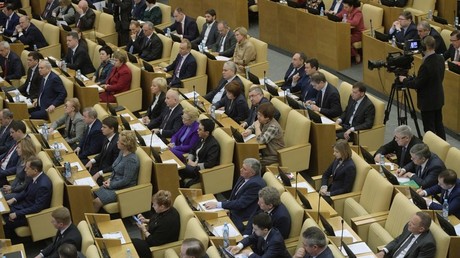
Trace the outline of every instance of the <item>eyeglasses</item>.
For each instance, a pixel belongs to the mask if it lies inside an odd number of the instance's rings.
[[[459,41],[460,39],[450,39],[450,43],[451,42]]]

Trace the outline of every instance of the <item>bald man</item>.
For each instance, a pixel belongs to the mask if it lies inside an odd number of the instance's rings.
[[[152,120],[148,125],[148,128],[161,137],[169,138],[181,128],[183,124],[182,119],[183,109],[180,103],[179,94],[176,90],[170,89],[166,94],[165,102],[167,107],[163,111],[161,115],[157,118]]]
[[[83,0],[81,0],[78,4],[75,15],[76,27],[77,27],[82,31],[89,30],[93,28],[94,28],[95,16],[95,14],[93,10],[89,8],[88,3],[87,1]]]
[[[27,16],[21,16],[19,20],[19,24],[16,26],[16,30],[14,34],[19,38],[17,39],[25,45],[29,45],[26,50],[32,51],[36,48],[41,48],[49,45],[48,44],[42,33],[35,25],[30,22],[30,18]]]

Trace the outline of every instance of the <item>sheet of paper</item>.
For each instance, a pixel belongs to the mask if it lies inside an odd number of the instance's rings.
[[[88,186],[92,187],[96,186],[96,184],[92,178],[90,177],[84,177],[86,178],[75,179],[74,182],[75,185],[90,185]]]
[[[86,85],[86,87],[91,88],[97,88],[99,92],[104,92],[104,89],[99,86],[100,85],[94,84],[92,85]]]
[[[162,163],[167,164],[176,164],[179,169],[179,164],[175,161],[177,160],[171,159],[167,159],[169,160],[163,160]]]
[[[369,248],[365,242],[359,242],[361,243],[356,243],[348,245],[348,246],[352,252],[356,255],[358,255],[364,253],[370,253],[372,252],[370,248]],[[341,250],[344,255],[347,256],[347,255],[344,248],[341,249],[343,250]]]
[[[6,210],[3,204],[3,203],[0,202],[0,212],[2,212]]]
[[[199,203],[198,205],[198,209],[202,211],[209,212],[214,212],[223,210],[222,208],[208,209],[205,208],[205,204],[209,202],[217,202],[217,200],[215,199],[209,199],[211,200],[207,200]]]
[[[125,244],[126,242],[121,232],[119,231],[115,232],[113,232],[102,234],[103,238],[110,239],[119,239],[121,242],[121,244]]]
[[[56,22],[58,26],[61,25],[68,25],[66,21],[64,20],[60,20],[56,21]]]
[[[354,240],[352,241],[355,242],[357,241],[353,236],[350,231],[349,231],[346,229],[344,229],[343,232],[343,237],[350,237]],[[342,234],[342,230],[337,230],[335,231],[334,232],[336,236],[341,236]]]
[[[458,236],[460,236],[460,223],[456,225],[455,224],[454,228],[457,235]]]
[[[132,118],[131,115],[128,113],[125,113],[121,114],[121,115],[131,121],[132,120],[134,120],[133,116]]]
[[[0,199],[4,198],[3,197],[3,195],[0,191]]]
[[[70,163],[71,168],[72,167],[75,167],[75,165],[78,169],[78,171],[83,171],[83,169],[79,162],[74,162]]]
[[[68,151],[68,150],[64,144],[59,142],[58,143],[59,149],[64,149],[62,150]],[[53,149],[54,149],[54,143],[51,144],[50,142],[50,148]]]
[[[323,124],[333,124],[336,123],[332,120],[326,117],[322,116],[321,115],[321,120]]]
[[[151,146],[154,147],[158,147],[164,150],[168,148],[166,144],[155,134],[154,133],[152,138],[152,134],[147,134],[149,135],[142,135],[142,137],[147,145],[149,145],[152,140]]]
[[[223,61],[228,61],[231,59],[229,57],[221,56],[216,56],[216,60]]]
[[[284,91],[278,91],[278,94],[280,97],[284,97],[286,92]],[[300,99],[299,98],[299,97],[293,94],[291,94],[290,97],[296,100]]]
[[[139,131],[146,130],[146,127],[141,123],[133,123],[135,124],[130,124],[131,130],[137,130],[135,131],[141,130]]]
[[[193,91],[192,92],[184,93],[184,94],[188,99],[192,99],[193,101],[195,95],[196,98],[197,97],[199,97],[200,96],[198,92],[194,91],[196,92]]]
[[[296,184],[298,188],[306,188],[308,193],[316,192],[316,190],[307,182],[298,182],[300,183],[295,184],[297,183],[291,183],[292,187],[296,187]]]
[[[256,137],[256,135],[255,134],[251,134],[246,137],[244,137],[244,142],[246,142]]]
[[[231,224],[227,224],[229,228],[229,237],[235,237],[240,235],[240,234],[236,228]],[[223,237],[223,229],[224,225],[220,225],[222,226],[215,226],[212,233],[216,236]]]
[[[403,177],[397,177],[398,182],[403,183],[409,182],[411,180],[409,178]]]

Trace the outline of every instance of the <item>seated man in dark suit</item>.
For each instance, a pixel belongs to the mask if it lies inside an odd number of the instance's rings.
[[[418,39],[422,39],[429,35],[433,37],[434,38],[436,43],[435,52],[437,54],[443,54],[445,53],[447,49],[443,39],[439,33],[435,29],[431,27],[429,22],[425,20],[424,21],[420,21],[417,26],[418,35]]]
[[[198,37],[199,35],[198,27],[196,21],[192,18],[186,15],[180,7],[174,10],[173,15],[175,22],[171,25],[163,30],[166,32],[168,28],[169,28],[171,32],[175,32],[182,38],[189,39],[187,40],[192,41]]]
[[[3,7],[2,11],[0,14],[0,26],[4,27],[3,34],[6,36],[11,37],[13,34],[17,25],[19,24],[19,18],[18,14],[14,11],[15,9],[14,5],[10,3]]]
[[[215,166],[219,165],[220,159],[220,148],[219,144],[212,134],[215,125],[213,121],[209,119],[203,119],[199,121],[200,123],[198,129],[198,135],[201,139],[190,151],[187,158],[187,164],[185,168],[179,171],[179,174],[181,178],[181,185],[184,187],[189,187],[194,184],[198,182],[200,177],[199,171],[202,169],[211,168]],[[192,179],[186,182],[185,179]]]
[[[295,75],[293,76],[291,86],[291,93],[300,92],[300,96],[299,94],[300,101],[305,102],[311,100],[315,101],[317,96],[318,92],[311,84],[311,76],[318,71],[319,67],[319,63],[317,59],[313,58],[305,61],[305,72],[303,76]]]
[[[13,113],[8,109],[2,109],[4,110],[0,110],[0,124],[1,122],[0,131],[0,155],[3,154],[9,150],[9,149],[15,142],[13,138],[10,134],[10,130],[13,120]]]
[[[253,230],[252,223],[255,215],[261,213],[266,213],[271,216],[272,224],[274,228],[278,229],[283,238],[287,239],[289,236],[291,228],[291,218],[287,209],[283,203],[281,202],[280,195],[277,189],[271,186],[266,186],[259,191],[258,196],[258,203],[259,207],[249,220],[243,234],[248,236],[252,234]]]
[[[399,257],[401,253],[405,254],[404,257],[435,257],[436,251],[436,242],[432,234],[429,229],[432,221],[430,216],[426,213],[419,211],[411,217],[408,223],[404,228],[401,234],[383,248],[384,249],[375,255],[379,258],[388,257]]]
[[[448,50],[444,53],[443,54],[445,60],[449,60],[457,64],[458,65],[460,65],[460,30],[454,30],[450,35],[450,41],[451,43]]]
[[[103,173],[107,172],[112,171],[112,165],[118,156],[119,152],[117,145],[118,137],[119,137],[118,130],[118,126],[119,126],[117,118],[112,116],[110,116],[102,120],[102,127],[101,131],[105,138],[102,144],[102,148],[101,152],[89,161],[85,165],[89,170],[95,181],[102,184],[102,180]]]
[[[31,157],[26,162],[25,168],[26,176],[32,178],[32,182],[28,185],[24,191],[19,193],[13,198],[7,201],[10,208],[10,213],[2,215],[6,224],[4,226],[6,238],[14,237],[14,229],[18,227],[27,225],[26,215],[36,213],[50,207],[51,199],[53,190],[51,181],[43,171],[43,162],[37,157]]]
[[[303,246],[297,249],[293,257],[294,258],[307,258],[311,257],[322,258],[334,258],[333,254],[328,246],[328,242],[325,235],[323,231],[317,227],[308,227],[302,234],[302,244]]]
[[[215,43],[208,47],[208,48],[212,50],[213,53],[217,53],[218,56],[232,57],[236,46],[237,41],[232,30],[229,28],[228,24],[224,21],[220,21],[217,25],[217,29],[219,33],[219,37],[217,39]]]
[[[219,82],[218,86],[203,97],[212,104],[214,104],[221,100],[221,99],[225,97],[225,86],[229,83],[233,81],[235,81],[239,83],[241,87],[242,90],[243,88],[243,84],[241,80],[238,76],[236,76],[237,67],[235,63],[231,61],[228,61],[223,64],[222,78]]]
[[[435,154],[431,152],[428,146],[424,143],[420,143],[413,146],[410,150],[411,159],[412,161],[402,168],[398,169],[396,173],[398,176],[403,177],[409,178],[417,183],[421,188],[426,189],[437,184],[437,180],[438,176],[442,171],[446,169],[444,162]]]
[[[313,86],[318,92],[317,97],[315,102],[311,101],[306,102],[310,109],[318,112],[331,119],[339,116],[342,114],[342,110],[340,100],[340,96],[338,90],[332,85],[327,82],[324,74],[320,72],[317,72],[311,76],[311,82]]]
[[[52,212],[51,216],[52,216],[51,222],[53,226],[57,229],[57,232],[54,241],[40,252],[35,258],[48,257],[59,257],[58,250],[65,244],[69,244],[74,246],[77,250],[81,250],[82,241],[82,237],[80,232],[78,228],[72,223],[71,218],[70,211],[65,207],[60,207]]]
[[[95,18],[96,17],[94,12],[93,9],[89,8],[88,3],[87,1],[83,0],[81,0],[75,9],[76,10],[75,15],[76,27],[80,29],[80,31],[82,31],[89,30],[94,28]]]
[[[79,43],[79,38],[77,32],[72,31],[67,33],[67,43],[68,51],[65,60],[68,68],[75,70],[80,70],[83,75],[93,73],[95,69],[89,56],[88,52]]]
[[[181,80],[195,76],[196,76],[197,67],[197,63],[194,57],[191,53],[191,44],[189,40],[183,39],[180,45],[179,53],[173,63],[163,69],[166,72],[173,71],[172,78],[168,79],[169,87],[183,87]]]
[[[27,50],[32,51],[36,49],[48,46],[48,44],[42,33],[35,25],[30,22],[30,18],[27,16],[22,16],[19,20],[19,24],[17,25],[14,33],[18,40],[22,42],[24,45],[28,45]]]
[[[21,121],[17,120],[14,120],[9,127],[8,131],[11,136],[13,141],[9,148],[0,156],[0,185],[7,185],[8,183],[7,177],[16,173],[16,168],[18,163],[19,157],[17,150],[17,146],[19,142],[26,137],[27,137],[25,124]]]
[[[146,126],[150,129],[155,133],[161,137],[167,138],[171,137],[175,133],[181,128],[183,124],[182,119],[183,109],[180,104],[179,93],[175,90],[171,89],[167,91],[165,101],[167,108],[164,109],[160,116],[150,121],[150,123]]]
[[[372,127],[374,123],[375,113],[375,108],[372,102],[366,95],[366,88],[363,82],[357,82],[353,85],[351,95],[346,108],[341,117],[336,120],[336,124],[341,125],[342,129],[337,132],[337,138],[344,139],[351,141],[353,140],[352,132],[373,128]]]
[[[127,44],[125,50],[132,54],[136,54],[140,52],[140,49],[144,40],[144,38],[143,40],[144,34],[140,24],[138,20],[132,20],[130,23],[129,27],[130,31],[130,39]]]
[[[425,198],[427,203],[427,207],[432,210],[441,210],[443,209],[442,205],[446,199],[449,206],[448,211],[449,215],[454,215],[458,218],[460,218],[460,181],[457,176],[456,172],[450,169],[446,169],[439,174],[438,179],[438,184],[431,187],[425,190],[421,189],[417,189],[417,193],[423,197],[426,196],[432,196],[432,198]],[[440,202],[433,202],[433,197]],[[441,198],[437,197],[440,196]]]
[[[96,154],[100,152],[102,148],[102,143],[104,139],[101,131],[102,125],[101,121],[97,118],[97,114],[96,110],[92,107],[88,107],[83,110],[83,119],[86,125],[85,131],[81,140],[78,147],[74,150],[84,165],[89,161],[88,156]]]
[[[51,18],[52,16],[52,12],[59,4],[59,0],[46,0],[46,4],[44,9],[40,16],[43,20],[47,20]]]
[[[307,59],[306,55],[303,53],[295,53],[292,58],[291,62],[288,69],[285,74],[284,79],[284,80],[281,85],[282,90],[291,89],[292,84],[294,76],[298,78],[304,77],[305,73],[305,66],[304,64]]]
[[[272,221],[270,215],[264,213],[260,213],[254,216],[253,223],[253,233],[249,236],[240,241],[236,246],[229,246],[230,251],[234,254],[241,252],[248,257],[268,257],[287,258],[291,257],[285,246],[284,240],[280,232],[276,228],[272,227]],[[243,250],[244,248],[249,246],[252,248],[248,250]]]
[[[39,62],[43,58],[42,54],[36,51],[33,51],[28,53],[27,60],[27,64],[28,68],[27,75],[26,79],[23,85],[21,85],[18,89],[22,95],[32,100],[32,101],[36,100],[39,96],[41,83],[42,82],[42,78],[39,72],[38,66]]]
[[[389,31],[389,35],[392,37],[394,36],[396,40],[396,42],[403,43],[407,40],[412,39],[416,39],[417,37],[417,28],[414,22],[413,21],[413,17],[411,12],[409,11],[403,11],[399,16],[398,20],[394,22],[392,27],[391,27]]]
[[[145,22],[142,28],[144,37],[143,38],[142,45],[140,45],[139,53],[139,57],[145,60],[146,61],[150,61],[158,59],[160,59],[162,55],[163,49],[163,44],[161,40],[156,34],[154,31],[154,25],[150,21],[146,21],[148,22]]]
[[[418,137],[414,136],[412,132],[410,127],[406,125],[401,125],[396,127],[394,131],[394,139],[379,148],[374,155],[376,163],[380,163],[380,155],[384,155],[389,159],[392,155],[396,155],[397,159],[397,163],[401,168],[411,162],[410,150],[413,146],[422,142]]]
[[[13,79],[20,79],[24,75],[25,75],[21,60],[19,56],[10,49],[10,44],[3,40],[0,44],[0,65],[2,69],[3,73],[2,74],[2,78],[9,82]]]
[[[185,255],[182,257],[199,258],[208,258],[208,255],[206,254],[206,250],[204,246],[201,241],[195,238],[187,238],[182,241],[181,250],[181,254]]]
[[[133,0],[133,2],[131,12],[131,20],[140,20],[143,18],[144,12],[146,8],[146,4],[145,0]]]
[[[205,11],[205,16],[204,16],[206,21],[203,25],[201,33],[197,38],[191,41],[191,42],[195,49],[199,49],[195,46],[202,45],[203,45],[209,48],[209,47],[217,42],[217,39],[219,35],[217,28],[216,13],[214,9],[209,9]]]
[[[52,67],[50,63],[45,60],[41,60],[38,67],[40,75],[43,78],[41,84],[41,88],[38,99],[33,102],[34,109],[32,109],[30,114],[32,119],[47,119],[48,117],[47,112],[53,112],[56,107],[63,104],[67,96],[67,92],[60,77],[51,71]]]
[[[240,232],[243,232],[244,227],[242,222],[249,219],[251,215],[257,210],[258,192],[267,185],[260,175],[261,169],[261,164],[257,159],[251,158],[246,158],[243,162],[239,177],[231,193],[230,197],[227,201],[219,202],[209,202],[205,204],[206,209],[221,208],[230,210],[230,218]]]
[[[267,103],[265,102],[270,102],[266,97],[265,99],[263,92],[261,88],[257,86],[252,86],[249,91],[248,96],[248,97],[251,102],[251,107],[249,111],[249,115],[246,121],[242,122],[240,125],[244,128],[246,128],[252,125],[257,119],[258,107],[259,109],[260,104]],[[277,121],[280,117],[280,114],[278,110],[275,109],[275,113],[274,117]]]

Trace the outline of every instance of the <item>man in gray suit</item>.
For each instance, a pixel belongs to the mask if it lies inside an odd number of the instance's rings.
[[[209,47],[212,51],[217,53],[220,56],[231,57],[233,56],[236,44],[236,39],[233,32],[231,30],[228,25],[225,21],[220,21],[217,26],[217,29],[220,35],[217,39],[216,43],[215,43]]]

